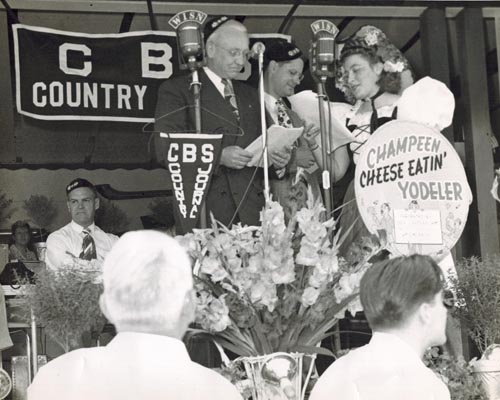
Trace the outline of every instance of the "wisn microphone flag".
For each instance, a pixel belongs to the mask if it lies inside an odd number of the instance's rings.
[[[176,215],[176,225],[181,227],[183,233],[191,232],[199,220],[201,210],[204,203],[214,169],[220,154],[223,134],[183,133],[160,133],[160,137],[167,142],[165,153],[165,165],[169,173],[171,184],[174,192]]]

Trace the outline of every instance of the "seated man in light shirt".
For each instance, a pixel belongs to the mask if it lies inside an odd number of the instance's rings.
[[[77,258],[89,260],[95,259],[103,260],[118,238],[114,235],[106,233],[94,224],[95,213],[99,206],[99,200],[94,185],[87,180],[78,177],[66,186],[67,206],[71,216],[71,222],[48,236],[47,241],[47,248],[45,261],[48,267],[54,269],[60,269],[64,264],[71,263],[71,258]]]
[[[100,300],[101,309],[111,323],[115,325],[118,334],[107,346],[75,350],[57,358],[40,369],[28,391],[28,400],[140,400],[175,400],[179,399],[200,400],[243,400],[236,388],[218,373],[191,361],[182,339],[189,325],[193,321],[196,304],[190,259],[184,249],[172,238],[162,232],[145,230],[126,233],[121,237],[107,256],[103,268],[103,282],[104,290]]]
[[[310,400],[336,399],[351,400],[450,400],[449,388],[421,361],[425,351],[428,347],[445,344],[446,338],[445,332],[448,302],[443,296],[444,277],[439,267],[429,256],[413,255],[379,262],[372,266],[363,276],[360,286],[360,296],[366,317],[373,331],[373,335],[370,343],[360,348],[353,350],[333,363],[320,378],[311,393]]]

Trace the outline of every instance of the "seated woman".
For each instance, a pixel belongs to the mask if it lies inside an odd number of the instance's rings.
[[[418,112],[406,113],[404,118],[431,125],[441,130],[450,124],[454,106],[452,93],[442,83],[427,77],[413,84],[412,74],[407,60],[397,48],[390,42],[382,31],[372,26],[363,26],[355,34],[345,41],[341,51],[337,76],[337,86],[344,92],[345,96],[353,105],[336,103],[332,110],[332,115],[352,132],[352,142],[330,153],[333,167],[332,176],[337,185],[347,185],[340,220],[341,236],[345,235],[340,251],[340,255],[349,256],[349,247],[364,236],[371,236],[361,219],[355,200],[353,181],[355,165],[364,145],[373,133],[386,122],[399,118],[401,106],[405,110],[418,109]],[[321,150],[315,150],[314,155],[319,164],[323,165],[321,158]],[[443,102],[441,98],[435,98],[436,93],[447,98]],[[434,121],[429,121],[430,113]],[[452,105],[450,110],[450,95]],[[419,90],[422,85],[425,89]]]
[[[31,239],[31,229],[29,224],[25,221],[17,221],[11,226],[13,244],[10,245],[9,250],[9,260],[28,261],[37,261],[37,257],[35,253],[29,248]]]

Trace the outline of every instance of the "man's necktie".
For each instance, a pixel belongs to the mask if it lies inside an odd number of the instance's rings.
[[[79,256],[80,259],[89,260],[95,259],[97,258],[95,242],[90,233],[88,230],[83,230],[84,237],[83,240],[82,246],[82,250]]]
[[[229,101],[230,104],[233,110],[233,113],[238,121],[240,117],[236,99],[232,84],[229,80],[228,80],[224,78],[221,80],[224,85],[224,98]]]
[[[280,99],[276,101],[276,104],[278,124],[279,125],[283,127],[290,128],[294,127],[293,126],[293,125],[287,111],[284,102]]]
[[[287,111],[287,108],[284,102],[280,98],[276,102],[278,125],[287,128],[293,128],[293,124]],[[292,147],[292,151],[291,160],[285,168],[287,169],[289,174],[294,177],[292,185],[295,185],[298,181],[303,173],[303,168],[297,166],[295,160],[295,150],[298,144],[297,140]],[[282,173],[281,170],[277,172],[279,178]]]

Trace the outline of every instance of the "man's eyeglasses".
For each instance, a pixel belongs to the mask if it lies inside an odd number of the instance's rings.
[[[443,297],[442,301],[445,308],[449,309],[453,309],[455,307],[456,303],[456,298],[454,293],[450,290],[444,290],[443,293]]]
[[[223,50],[228,53],[230,57],[235,58],[242,57],[246,59],[250,58],[250,51],[248,50],[234,49],[236,48],[228,49],[226,48],[218,45],[214,43],[214,47],[215,46]]]

